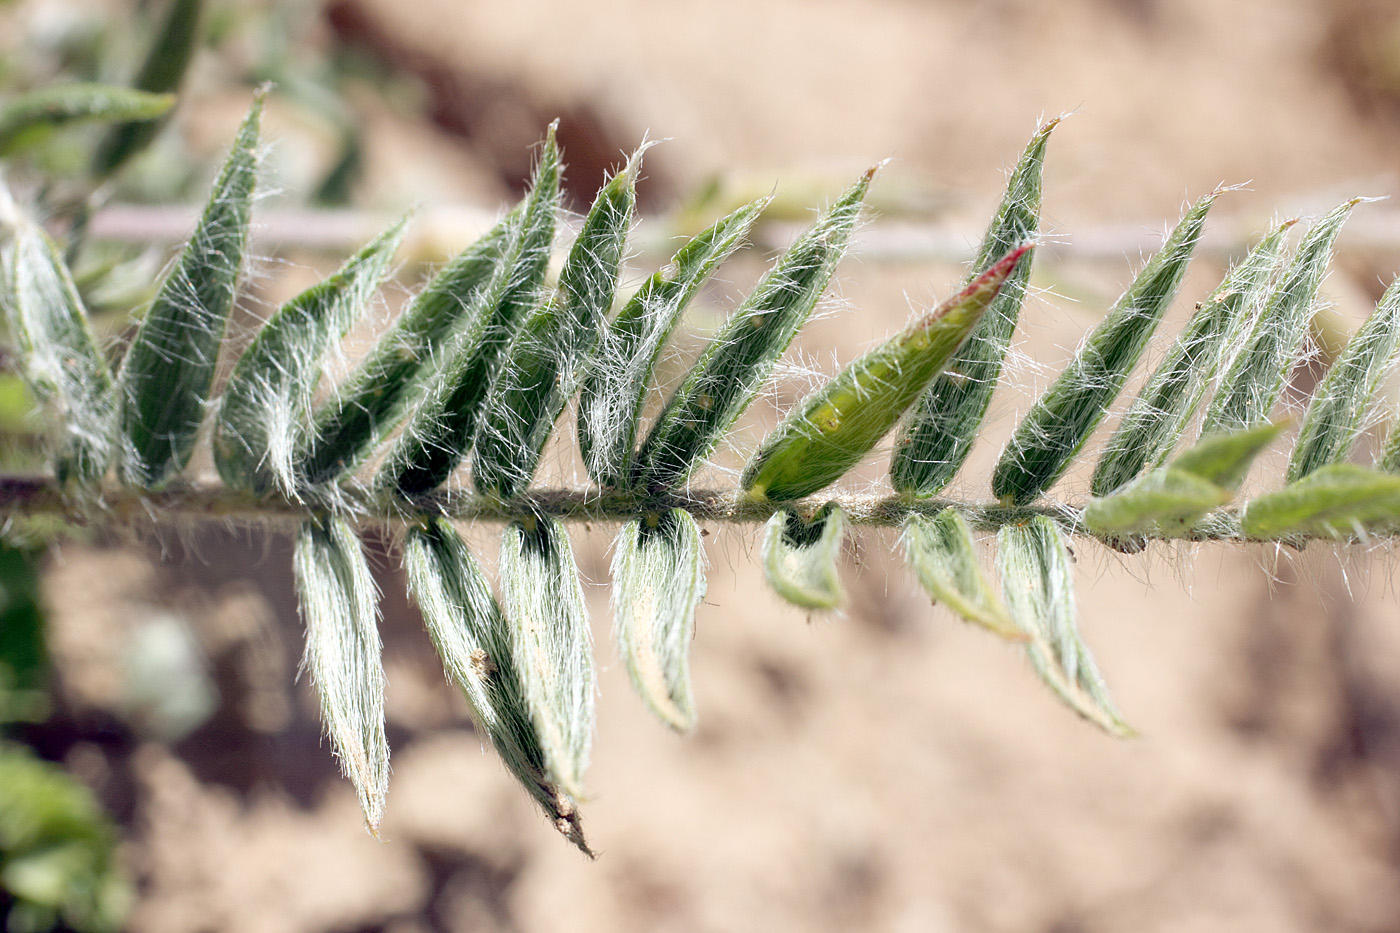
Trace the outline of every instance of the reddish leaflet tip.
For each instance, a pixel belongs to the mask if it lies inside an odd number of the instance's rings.
[[[1034,241],[1026,241],[1005,255],[970,283],[960,292],[946,300],[931,312],[914,324],[906,333],[911,334],[929,328],[957,308],[975,296],[985,291],[995,292],[999,290],[1023,257],[1036,247]]]
[[[1012,272],[1023,257],[1034,249],[1037,244],[1033,241],[1026,241],[1009,252],[970,283],[956,296],[944,304],[949,307],[985,289],[992,288],[1000,288],[1001,284]]]
[[[966,291],[973,291],[989,280],[1006,277],[1024,255],[1034,249],[1036,245],[1035,241],[1028,240],[1010,251],[971,284]]]

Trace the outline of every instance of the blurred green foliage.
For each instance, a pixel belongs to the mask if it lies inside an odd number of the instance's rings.
[[[54,764],[42,761],[23,745],[0,740],[0,911],[7,933],[28,933],[62,928],[83,931],[119,930],[131,901],[131,889],[115,858],[116,830],[89,790]],[[42,721],[48,714],[48,663],[36,552],[0,545],[0,725]]]
[[[0,909],[7,933],[29,933],[64,928],[82,931],[113,931],[121,929],[132,898],[131,887],[116,865],[115,853],[116,831],[89,791],[54,764],[39,760],[26,747],[0,742]]]

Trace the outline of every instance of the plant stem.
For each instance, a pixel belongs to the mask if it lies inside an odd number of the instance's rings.
[[[0,520],[8,530],[17,522],[47,519],[98,529],[135,530],[214,523],[235,528],[293,531],[318,510],[331,508],[333,500],[300,502],[231,491],[215,484],[178,485],[154,493],[110,485],[78,497],[66,495],[55,479],[43,476],[0,476]],[[395,532],[440,516],[454,520],[502,523],[527,515],[552,516],[569,523],[624,522],[642,513],[680,507],[702,522],[761,525],[778,509],[794,505],[744,498],[734,489],[691,489],[660,497],[642,498],[630,493],[602,492],[595,488],[540,488],[506,504],[464,492],[424,497],[412,504],[375,497],[363,488],[343,487],[334,490],[334,506],[361,528]],[[1089,538],[1077,506],[1046,500],[1021,506],[943,498],[907,499],[896,495],[838,494],[810,499],[811,511],[830,501],[838,502],[853,526],[898,527],[912,514],[932,515],[953,506],[975,530],[993,531],[1046,515],[1069,534]],[[1236,514],[1226,511],[1213,522],[1181,535],[1151,535],[1128,541],[1105,541],[1117,549],[1138,550],[1146,540],[1244,540]]]

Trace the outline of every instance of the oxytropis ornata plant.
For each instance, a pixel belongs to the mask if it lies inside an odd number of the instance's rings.
[[[667,727],[686,732],[696,721],[688,658],[696,608],[707,588],[702,522],[763,523],[763,568],[778,594],[809,610],[840,607],[842,537],[860,524],[900,525],[909,566],[934,601],[1024,649],[1032,668],[1072,710],[1113,733],[1129,733],[1077,628],[1067,539],[1090,535],[1129,552],[1153,538],[1287,541],[1392,534],[1400,523],[1400,435],[1392,435],[1373,467],[1347,462],[1400,342],[1400,293],[1393,287],[1324,378],[1302,418],[1284,486],[1231,506],[1254,457],[1285,434],[1273,411],[1301,348],[1334,240],[1354,200],[1314,223],[1287,259],[1288,223],[1268,232],[1198,307],[1102,447],[1086,503],[1053,502],[1045,494],[1080,459],[1170,307],[1219,191],[1197,201],[1015,429],[990,478],[991,502],[939,499],[979,436],[1031,280],[1045,156],[1055,121],[1040,128],[1011,172],[1005,195],[961,289],[803,399],[758,447],[733,490],[694,490],[689,477],[729,434],[819,301],[847,249],[875,170],[863,174],[782,254],[714,336],[648,425],[641,416],[663,349],[699,288],[744,241],[766,202],[749,203],[683,243],[669,263],[621,301],[618,290],[644,145],[601,187],[555,277],[550,275],[563,170],[552,127],[541,146],[528,195],[479,240],[435,274],[341,381],[327,386],[325,363],[380,286],[406,225],[397,222],[325,280],[287,302],[266,321],[214,396],[216,364],[242,272],[255,183],[260,96],[242,127],[191,239],[169,270],[116,368],[95,338],[59,245],[4,196],[4,303],[22,373],[50,416],[52,475],[5,482],[8,516],[58,513],[83,522],[138,524],[160,514],[279,525],[292,531],[309,670],[329,734],[374,832],[383,813],[389,773],[375,585],[358,534],[370,525],[395,532],[412,592],[445,668],[503,761],[560,831],[587,852],[578,811],[593,731],[595,677],[590,626],[565,524],[579,519],[620,521],[612,568],[615,641],[639,695]],[[576,399],[577,439],[592,488],[543,490],[532,485],[545,443]],[[893,432],[892,495],[823,494]],[[504,524],[496,592],[467,547],[455,521],[488,520]],[[219,478],[190,475],[191,455],[207,435]],[[122,119],[161,100],[116,98],[107,115]],[[995,572],[981,558],[976,533],[995,532]],[[92,109],[86,89],[70,108],[84,118]],[[470,485],[455,480],[469,460]]]

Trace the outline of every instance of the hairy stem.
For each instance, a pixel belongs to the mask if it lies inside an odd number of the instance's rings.
[[[569,523],[625,522],[645,513],[680,507],[704,523],[763,525],[779,508],[802,509],[802,503],[774,503],[746,498],[731,489],[688,489],[661,496],[645,496],[587,488],[537,488],[508,503],[466,493],[451,493],[406,504],[374,496],[362,489],[340,488],[337,501],[358,527],[397,531],[424,524],[435,518],[502,523],[528,516],[550,516]],[[26,520],[47,519],[100,529],[131,530],[155,526],[177,527],[211,522],[233,527],[292,531],[301,526],[317,502],[299,503],[271,496],[260,497],[211,484],[177,486],[154,492],[113,485],[80,500],[67,497],[56,480],[42,476],[0,476],[0,519],[6,529]],[[951,506],[976,530],[993,531],[1045,515],[1068,534],[1092,538],[1082,521],[1082,507],[1046,500],[1019,506],[936,497],[913,500],[898,496],[840,493],[811,502],[810,512],[829,501],[838,503],[853,526],[898,527],[911,515],[933,516]],[[1245,540],[1235,511],[1227,510],[1185,532],[1148,534],[1128,540],[1100,538],[1117,549],[1138,550],[1147,540]],[[1289,544],[1301,544],[1308,536],[1289,537]]]

